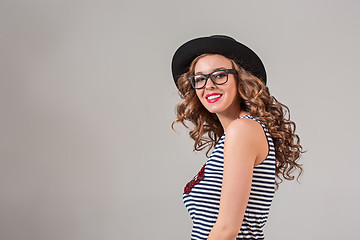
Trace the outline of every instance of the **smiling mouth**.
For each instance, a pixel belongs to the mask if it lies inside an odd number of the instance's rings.
[[[213,95],[206,97],[207,102],[212,103],[217,101],[223,96],[220,94],[215,94],[217,95]]]
[[[220,97],[223,95],[218,94],[220,95],[212,95],[206,98],[209,100],[212,100]]]

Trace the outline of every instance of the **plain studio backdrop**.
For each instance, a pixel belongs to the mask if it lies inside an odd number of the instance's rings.
[[[359,111],[360,1],[259,1],[201,1],[83,1],[79,0],[53,1],[40,0],[24,1],[1,0],[0,8],[0,240],[47,240],[190,239],[191,221],[182,201],[183,186],[195,175],[206,160],[205,153],[192,153],[193,142],[180,124],[175,126],[177,134],[169,128],[175,117],[175,107],[180,101],[171,76],[170,64],[173,53],[181,44],[192,38],[217,34],[229,35],[252,48],[263,60],[268,73],[268,84],[271,94],[289,107],[306,153],[301,159],[305,170],[299,184],[295,181],[282,183],[276,193],[265,230],[266,240],[358,239],[359,194]]]

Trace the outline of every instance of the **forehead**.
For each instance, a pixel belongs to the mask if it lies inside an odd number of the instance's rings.
[[[206,55],[198,59],[197,63],[195,65],[195,73],[201,72],[202,73],[210,72],[216,69],[221,68],[232,68],[232,64],[231,60],[221,55],[215,54],[208,54],[210,55]]]

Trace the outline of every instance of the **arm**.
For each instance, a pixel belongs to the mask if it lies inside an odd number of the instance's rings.
[[[260,125],[254,121],[249,119],[240,119],[232,122],[227,128],[224,146],[224,164],[223,177],[218,218],[208,237],[208,240],[234,240],[239,232],[243,219],[250,193],[252,180],[253,170],[255,163],[255,161],[259,154],[262,146],[260,143],[264,135],[263,131]]]

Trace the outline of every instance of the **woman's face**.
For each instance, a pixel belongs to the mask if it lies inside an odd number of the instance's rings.
[[[220,85],[216,85],[212,82],[210,78],[207,81],[205,86],[200,89],[196,89],[197,96],[203,105],[209,112],[223,115],[233,113],[236,111],[240,112],[240,98],[238,93],[237,88],[236,76],[230,72],[228,75],[228,81],[224,84]],[[195,74],[208,74],[220,69],[233,69],[232,62],[227,58],[221,55],[211,54],[200,58],[195,65]]]

